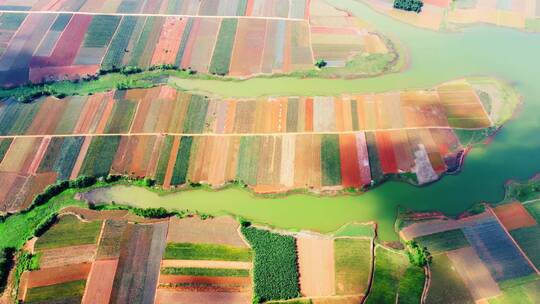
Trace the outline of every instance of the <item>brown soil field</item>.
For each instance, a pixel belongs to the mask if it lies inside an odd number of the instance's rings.
[[[92,137],[87,137],[86,136],[82,145],[78,156],[70,176],[70,179],[74,179],[77,178],[81,169],[88,150],[92,140]]]
[[[159,289],[156,296],[155,304],[184,303],[211,304],[217,303],[224,304],[246,304],[251,303],[251,294],[246,292],[245,293],[235,292],[179,292],[161,289]]]
[[[223,216],[210,219],[202,220],[198,217],[190,217],[182,219],[175,217],[171,217],[169,221],[169,226],[167,236],[167,242],[184,243],[208,243],[228,245],[245,248],[249,247],[240,236],[238,231],[239,223],[233,218],[229,216]]]
[[[312,304],[355,304],[362,303],[363,296],[359,295],[357,296],[340,296],[332,297],[320,298],[316,298],[312,299]]]
[[[475,252],[473,248],[469,247],[465,247],[460,249],[448,252],[447,254],[455,268],[462,278],[465,284],[469,289],[475,300],[479,300],[496,296],[500,294],[501,292],[498,285],[492,277],[488,269]]]
[[[85,292],[82,301],[83,304],[108,304],[110,299],[115,274],[118,263],[117,259],[112,260],[107,260],[95,261],[92,265],[89,277],[86,286]]]
[[[40,267],[41,269],[85,263],[92,261],[94,257],[96,252],[97,246],[93,244],[88,245],[74,246],[46,250],[40,251],[41,255],[40,262]]]
[[[251,278],[247,277],[214,277],[200,276],[178,275],[167,275],[161,274],[159,278],[159,284],[189,284],[212,285],[236,285],[247,286],[251,284]]]
[[[174,64],[175,58],[179,48],[185,26],[187,22],[187,19],[178,18],[172,17],[168,17],[165,22],[157,44],[151,61],[151,65],[162,64]]]
[[[181,268],[205,268],[228,269],[252,269],[252,262],[223,261],[205,260],[161,260],[161,267],[166,268],[166,267]]]
[[[533,216],[526,210],[520,202],[513,202],[515,203],[505,204],[497,207],[493,209],[496,215],[504,226],[509,231],[520,228],[525,227],[535,226],[537,223]]]
[[[26,132],[26,134],[53,134],[64,112],[67,107],[67,103],[61,101],[53,97],[49,97],[45,99],[45,100],[39,111],[34,118],[31,125],[29,127]]]
[[[298,235],[297,240],[298,259],[300,278],[301,295],[309,297],[320,296],[330,296],[335,294],[334,252],[334,244],[332,238],[310,235]]]
[[[92,263],[83,263],[79,264],[47,268],[29,272],[27,288],[31,288],[43,286],[47,286],[57,284],[73,281],[81,280],[85,280],[88,276]]]
[[[437,219],[415,223],[404,228],[400,232],[400,236],[406,240],[411,240],[418,237],[432,234],[449,230],[457,229],[473,224],[477,221],[492,216],[490,212],[485,212],[480,214],[463,218],[458,220],[452,219]]]
[[[164,188],[168,188],[172,185],[170,184],[172,177],[176,160],[180,144],[180,138],[179,136],[175,136],[173,142],[170,154],[170,156],[165,176],[163,186]]]

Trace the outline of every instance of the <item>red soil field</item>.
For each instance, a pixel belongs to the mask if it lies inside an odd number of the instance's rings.
[[[49,268],[40,270],[32,271],[29,274],[27,288],[31,288],[43,286],[47,286],[57,284],[73,281],[80,280],[85,280],[89,274],[90,270],[92,264],[88,263],[84,263],[80,264],[70,265]]]
[[[252,74],[260,73],[261,64],[265,41],[266,29],[267,21],[260,19],[239,19],[235,45],[231,60],[230,75],[237,76],[242,76]]]
[[[353,134],[341,134],[339,137],[341,165],[342,183],[344,187],[360,187],[362,184],[359,168],[358,155],[357,156],[356,136]]]
[[[33,68],[37,67],[39,68],[53,66],[68,66],[72,64],[78,52],[80,46],[84,38],[93,17],[90,15],[74,15],[60,37],[50,57],[34,57],[29,65]]]
[[[89,278],[86,285],[86,289],[82,301],[83,304],[108,304],[110,300],[113,284],[115,274],[118,263],[117,259],[112,260],[105,260],[95,261],[92,265]]]
[[[332,238],[316,236],[299,236],[297,239],[298,255],[298,260],[300,276],[301,295],[310,297],[315,296],[330,296],[335,294],[334,250],[334,241]]]
[[[253,13],[254,4],[255,0],[246,0],[248,1],[247,4],[246,9],[245,16],[251,16]]]
[[[408,140],[407,132],[404,130],[400,130],[398,131],[393,131],[390,133],[393,144],[395,155],[399,170],[407,172],[411,170],[411,168],[415,166],[413,154],[411,150],[411,146]]]
[[[375,132],[377,149],[381,163],[382,168],[384,173],[398,173],[398,168],[390,133],[386,131]]]
[[[190,284],[213,285],[251,285],[251,278],[247,277],[211,277],[199,276],[177,275],[167,275],[161,274],[159,280],[159,284]]]
[[[313,98],[307,98],[305,102],[305,126],[304,131],[307,132],[312,132],[313,130]]]
[[[493,209],[496,215],[504,226],[509,231],[520,228],[534,226],[537,224],[536,220],[531,215],[523,206],[520,202],[513,202],[515,203],[505,204],[497,207]]]
[[[180,42],[182,38],[182,34],[185,28],[187,22],[187,18],[183,18],[168,17],[165,22],[157,45],[156,46],[151,62],[151,65],[162,64],[174,64],[176,56],[180,46]]]

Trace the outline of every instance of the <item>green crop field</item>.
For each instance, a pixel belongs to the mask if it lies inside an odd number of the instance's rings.
[[[463,247],[470,246],[466,238],[461,229],[451,230],[432,234],[413,239],[419,244],[428,248],[431,253],[438,253],[458,249]]]
[[[366,292],[368,282],[371,270],[371,240],[364,239],[342,238],[337,238],[334,242],[335,276],[336,292],[339,295],[362,294]]]
[[[381,163],[378,154],[377,146],[376,145],[375,134],[369,132],[365,134],[369,161],[372,179],[375,181],[379,181],[384,178],[384,174],[382,170]]]
[[[540,201],[536,201],[538,202],[529,203],[524,205],[528,212],[535,218],[537,222],[540,222]]]
[[[431,273],[431,284],[427,296],[426,303],[433,304],[450,304],[454,303],[473,304],[474,300],[471,294],[458,273],[453,266],[446,254],[433,255],[432,265],[430,265]]]
[[[251,274],[248,269],[224,269],[202,268],[178,268],[169,267],[161,269],[161,274],[174,275],[185,275],[196,276],[231,277],[247,277]]]
[[[508,288],[503,288],[503,294],[495,298],[489,299],[489,304],[512,304],[516,303],[523,304],[533,304],[540,303],[540,279],[536,278],[536,280],[529,282],[525,284],[518,285]]]
[[[171,181],[171,185],[178,185],[186,183],[186,178],[189,166],[190,155],[193,139],[193,137],[182,137],[181,140],[174,168],[173,175]]]
[[[296,247],[296,241],[294,237],[282,235],[253,227],[242,227],[242,232],[250,244],[254,251],[254,296],[261,302],[272,300],[289,299],[298,297],[299,293],[299,278]]]
[[[139,61],[146,47],[147,42],[151,31],[157,18],[151,17],[147,17],[144,24],[142,31],[135,47],[132,53],[131,58],[129,65],[134,66],[139,66]]]
[[[25,19],[27,15],[28,14],[20,13],[4,13],[0,15],[0,30],[9,30],[13,31],[17,30],[22,23]]]
[[[90,48],[101,48],[107,46],[111,40],[121,19],[121,16],[102,15],[94,16],[86,34],[83,46]]]
[[[28,128],[31,124],[35,116],[39,110],[43,102],[35,101],[29,104],[20,103],[12,101],[3,101],[7,103],[3,108],[3,110],[0,114],[0,135],[20,134],[24,134]]]
[[[184,29],[179,50],[175,59],[175,64],[176,66],[180,66],[185,50],[190,34],[193,24],[194,18],[189,18]]]
[[[13,140],[12,138],[7,138],[9,139],[1,139],[0,142],[0,162],[2,161],[7,151]]]
[[[50,30],[53,31],[59,31],[59,32],[64,30],[71,19],[72,18],[72,14],[59,14],[52,26]]]
[[[184,133],[191,134],[202,133],[203,131],[209,100],[201,95],[192,95],[187,111],[183,129]]]
[[[102,223],[101,221],[88,222],[83,222],[74,216],[68,215],[62,217],[48,230],[41,236],[38,239],[35,245],[35,250],[40,250],[87,244],[94,244],[98,241],[98,237],[100,232]]]
[[[402,279],[400,280],[398,292],[400,304],[419,304],[423,292],[425,277],[424,269],[416,266],[410,265],[407,269]]]
[[[330,135],[326,134],[322,136],[321,143],[321,158],[322,180],[322,185],[327,186],[337,185],[341,184],[341,164],[340,155],[339,140],[339,136],[334,134]]]
[[[124,16],[113,39],[112,40],[106,55],[103,60],[102,64],[102,68],[106,70],[114,67],[118,67],[122,65],[122,60],[124,56],[137,22],[139,19],[134,16]]]
[[[232,261],[252,261],[252,253],[250,249],[246,248],[242,248],[224,245],[212,244],[175,243],[168,243],[165,250],[164,259],[173,259],[196,260],[209,260]]]
[[[409,266],[409,262],[406,256],[389,250],[378,247],[376,250],[376,255],[375,272],[372,284],[372,287],[366,303],[370,304],[387,303],[395,303],[400,285],[400,281],[405,273],[406,270]]]
[[[84,137],[67,137],[63,142],[61,149],[56,159],[55,163],[53,167],[54,171],[58,173],[57,180],[68,180],[79,154],[82,144],[84,140]]]
[[[110,133],[114,134],[127,133],[129,130],[132,119],[134,114],[135,108],[135,103],[125,100],[117,100],[114,104],[113,112],[105,129],[105,133]]]
[[[166,136],[162,147],[160,155],[155,176],[156,182],[161,185],[163,184],[169,160],[174,138],[173,136]]]
[[[258,151],[253,151],[259,147],[260,137],[250,136],[245,136],[241,137],[238,157],[237,172],[237,179],[242,182],[248,184],[252,185],[256,184],[257,180],[258,167],[259,163],[259,155]]]
[[[373,225],[369,225],[360,223],[351,223],[342,227],[334,233],[335,238],[336,237],[366,237],[371,238],[375,237],[375,233]]]
[[[47,286],[32,288],[28,289],[26,296],[25,303],[75,303],[79,302],[82,298],[86,284],[86,280],[78,280],[80,281],[75,281]]]
[[[105,176],[109,174],[110,168],[120,141],[121,136],[104,136],[100,137],[94,137],[87,152],[84,162],[81,169],[80,175],[97,176]]]
[[[238,20],[236,19],[223,19],[222,21],[220,30],[216,44],[216,47],[214,52],[209,70],[210,73],[221,75],[225,75],[229,73],[229,69],[231,58],[236,32]]]
[[[511,231],[510,233],[515,240],[536,267],[539,268],[540,266],[540,225],[530,227],[526,227]]]

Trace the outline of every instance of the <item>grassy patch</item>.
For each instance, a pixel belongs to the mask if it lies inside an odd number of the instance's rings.
[[[164,259],[202,260],[210,260],[233,261],[251,261],[252,257],[251,249],[246,248],[242,248],[224,245],[212,244],[175,243],[168,243],[165,250]]]
[[[339,238],[334,241],[335,267],[335,274],[336,294],[341,295],[360,294],[365,293],[370,275],[371,265],[371,241],[369,240]]]
[[[426,303],[439,303],[443,304],[448,303],[474,304],[474,299],[458,273],[453,266],[452,263],[446,254],[434,255],[431,266],[430,264],[431,274],[431,284],[427,296]]]
[[[515,240],[538,269],[540,266],[540,226],[536,225],[531,227],[526,227],[511,231],[510,233]]]
[[[462,248],[470,245],[461,229],[456,229],[432,234],[415,238],[414,240],[420,245],[427,248],[432,253],[437,253]]]
[[[395,303],[397,294],[400,286],[400,281],[409,265],[408,260],[406,256],[380,247],[376,248],[376,259],[374,279],[372,287],[366,303],[370,304],[373,303]]]
[[[341,184],[341,164],[340,155],[339,140],[339,136],[334,134],[326,134],[322,136],[321,143],[321,158],[322,180],[322,185],[327,186],[337,185]]]
[[[229,69],[232,51],[235,37],[237,25],[237,19],[223,19],[221,25],[220,31],[219,33],[215,51],[214,52],[209,70],[211,74],[225,75],[229,73]]]
[[[183,129],[184,133],[195,134],[202,133],[204,127],[205,119],[209,102],[205,97],[198,95],[192,95],[187,111]]]
[[[519,285],[509,288],[503,289],[503,294],[495,298],[489,300],[489,304],[512,304],[516,303],[525,304],[531,304],[540,303],[540,280],[536,280],[523,285]]]
[[[161,269],[161,274],[174,275],[180,275],[203,276],[226,277],[247,277],[251,274],[248,269],[223,269],[201,268],[178,268],[169,267]]]
[[[334,233],[334,236],[339,237],[367,237],[371,238],[375,237],[375,233],[372,225],[370,224],[355,223],[351,223],[342,227]]]
[[[31,288],[27,291],[25,303],[42,303],[46,302],[63,303],[71,303],[71,299],[81,299],[84,292],[86,281],[84,280],[70,282],[41,287]]]
[[[424,269],[419,267],[411,266],[406,270],[402,279],[400,280],[398,292],[399,296],[399,304],[415,304],[420,303],[420,301],[424,287],[425,277]]]
[[[263,302],[273,300],[289,299],[298,297],[299,293],[299,278],[296,247],[296,241],[294,237],[277,234],[269,231],[258,229],[254,227],[242,227],[242,232],[255,252],[254,263],[254,295],[257,302]]]
[[[60,218],[57,223],[56,223],[39,238],[35,245],[35,250],[40,250],[87,244],[93,244],[97,243],[101,227],[102,221],[86,222],[82,222],[76,216],[68,215]]]

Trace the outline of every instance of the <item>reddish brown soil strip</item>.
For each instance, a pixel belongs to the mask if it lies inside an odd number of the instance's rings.
[[[70,179],[74,179],[78,177],[80,171],[85,158],[89,147],[92,140],[92,137],[85,137],[84,141],[82,145],[77,159],[70,176]]]
[[[180,42],[185,26],[187,22],[187,18],[182,18],[168,17],[165,22],[163,27],[151,61],[151,65],[162,64],[174,64],[175,59],[180,46]]]
[[[334,253],[333,239],[315,236],[305,235],[301,235],[297,238],[298,260],[300,275],[300,285],[302,295],[307,297],[318,296],[329,296],[335,293]]]
[[[100,134],[104,133],[105,128],[112,112],[114,105],[115,101],[113,97],[113,92],[109,92],[105,94],[103,102],[105,102],[106,103],[105,108],[101,117],[94,132],[98,134]]]
[[[308,98],[305,102],[305,124],[304,131],[307,132],[312,132],[313,130],[313,100],[312,98]]]
[[[151,178],[155,177],[158,162],[161,150],[162,145],[165,137],[163,136],[158,136],[155,141],[153,146],[152,153],[149,160],[147,169],[146,174],[147,177],[151,177]]]
[[[201,292],[191,291],[181,292],[159,289],[156,296],[155,304],[184,303],[211,304],[217,303],[226,304],[247,304],[251,303],[251,293],[231,292],[215,292],[211,291]]]
[[[27,173],[30,174],[36,174],[39,166],[47,150],[47,148],[51,140],[51,137],[44,137],[41,143],[29,168]]]
[[[18,289],[18,294],[17,299],[21,300],[24,302],[28,288],[27,287],[29,277],[29,273],[28,271],[24,271],[20,278]],[[5,304],[9,303],[10,302],[5,302]],[[4,303],[2,302],[0,302],[0,303]],[[1,301],[1,297],[0,299]]]
[[[108,304],[110,300],[113,284],[115,274],[118,263],[118,259],[106,260],[95,261],[92,265],[82,302],[84,304]]]
[[[43,286],[47,286],[57,284],[79,280],[85,280],[89,274],[90,270],[92,264],[88,263],[83,263],[81,264],[71,265],[48,268],[30,272],[28,280],[27,288],[31,288]]]
[[[227,245],[245,248],[249,247],[243,240],[238,231],[239,224],[235,219],[229,216],[223,216],[210,219],[202,220],[198,217],[191,217],[180,219],[176,217],[171,217],[169,223],[169,227],[167,235],[167,242],[184,243],[210,243]]]
[[[359,166],[357,148],[356,142],[356,138],[355,134],[342,134],[339,136],[340,142],[341,173],[342,175],[342,183],[344,187],[358,187],[362,185]]]
[[[537,224],[536,220],[528,212],[523,206],[520,202],[513,202],[515,203],[505,204],[497,207],[493,209],[496,215],[505,228],[510,231],[518,228],[534,226]]]
[[[162,267],[186,268],[201,268],[234,269],[252,269],[252,262],[223,261],[205,260],[164,260],[160,263]]]
[[[163,186],[165,188],[170,188],[170,184],[172,177],[176,160],[179,148],[180,142],[180,137],[175,135],[172,146],[169,160],[166,173],[165,176]]]
[[[62,100],[58,100],[53,97],[48,97],[43,103],[39,111],[34,118],[31,125],[26,132],[26,134],[35,135],[41,134],[44,135],[53,134],[68,104]]]
[[[212,285],[212,284],[219,285],[251,285],[251,278],[247,277],[211,277],[199,276],[177,275],[167,275],[161,274],[159,280],[159,284],[195,284]]]
[[[97,110],[101,102],[102,94],[96,94],[89,97],[84,104],[84,106],[73,132],[75,134],[81,134],[88,133],[93,120],[94,120]]]
[[[501,292],[498,285],[491,276],[489,271],[485,265],[480,259],[472,247],[466,247],[460,249],[448,252],[447,254],[457,271],[460,275],[471,293],[476,301],[477,300],[493,297],[499,295]]]

